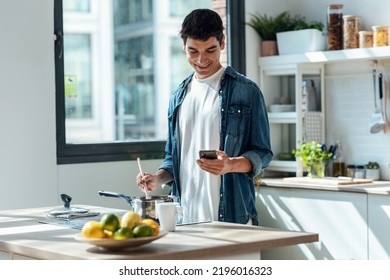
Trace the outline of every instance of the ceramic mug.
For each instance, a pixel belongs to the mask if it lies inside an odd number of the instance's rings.
[[[175,202],[162,202],[156,204],[157,216],[159,221],[160,227],[162,230],[173,231],[175,230],[178,217],[179,214],[181,210],[181,207],[179,203]]]

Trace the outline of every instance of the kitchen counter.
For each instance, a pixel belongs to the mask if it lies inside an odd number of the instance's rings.
[[[350,192],[371,194],[382,195],[390,195],[390,181],[374,181],[371,183],[364,183],[345,185],[338,185],[335,181],[333,184],[333,178],[324,178],[322,181],[321,178],[314,178],[302,177],[301,181],[297,176],[292,178],[274,178],[270,179],[264,178],[262,180],[262,185],[267,186],[286,188],[294,188],[311,189],[320,190],[337,191]]]
[[[305,243],[318,242],[319,236],[315,233],[299,232],[254,226],[217,222],[183,225],[177,226],[176,231],[171,232],[159,239],[136,250],[112,251],[106,251],[87,243],[80,242],[74,239],[75,234],[81,233],[80,229],[52,224],[46,216],[46,212],[56,207],[37,208],[0,211],[0,254],[14,256],[23,256],[34,259],[51,259],[55,260],[72,259],[213,259],[256,254],[260,260],[260,250]],[[123,210],[103,208],[85,205],[72,207],[83,207],[103,213],[125,211]]]

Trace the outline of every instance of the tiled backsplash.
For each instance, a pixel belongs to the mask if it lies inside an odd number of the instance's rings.
[[[390,180],[390,131],[384,133],[383,131],[376,134],[371,134],[369,130],[369,124],[374,108],[374,103],[372,69],[368,66],[364,66],[361,71],[353,74],[347,73],[330,73],[326,74],[325,94],[326,106],[326,145],[334,144],[337,140],[341,140],[344,150],[344,156],[347,164],[364,164],[370,161],[377,161],[381,167],[381,180]],[[386,71],[390,76],[390,71],[387,67]],[[379,107],[379,99],[377,94],[377,103]],[[355,72],[356,68],[351,71]]]

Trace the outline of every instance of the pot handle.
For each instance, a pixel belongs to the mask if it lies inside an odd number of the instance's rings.
[[[125,200],[131,207],[132,205],[132,199],[131,197],[120,193],[108,191],[99,191],[99,195],[101,196],[112,197],[121,198]]]

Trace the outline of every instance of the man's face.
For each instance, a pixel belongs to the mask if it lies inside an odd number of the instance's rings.
[[[219,60],[221,51],[225,46],[224,37],[221,44],[218,41],[216,37],[211,37],[206,41],[197,40],[192,38],[187,38],[186,44],[183,47],[186,53],[188,61],[195,71],[197,79],[203,79],[208,77],[214,74],[220,69],[221,65]]]

